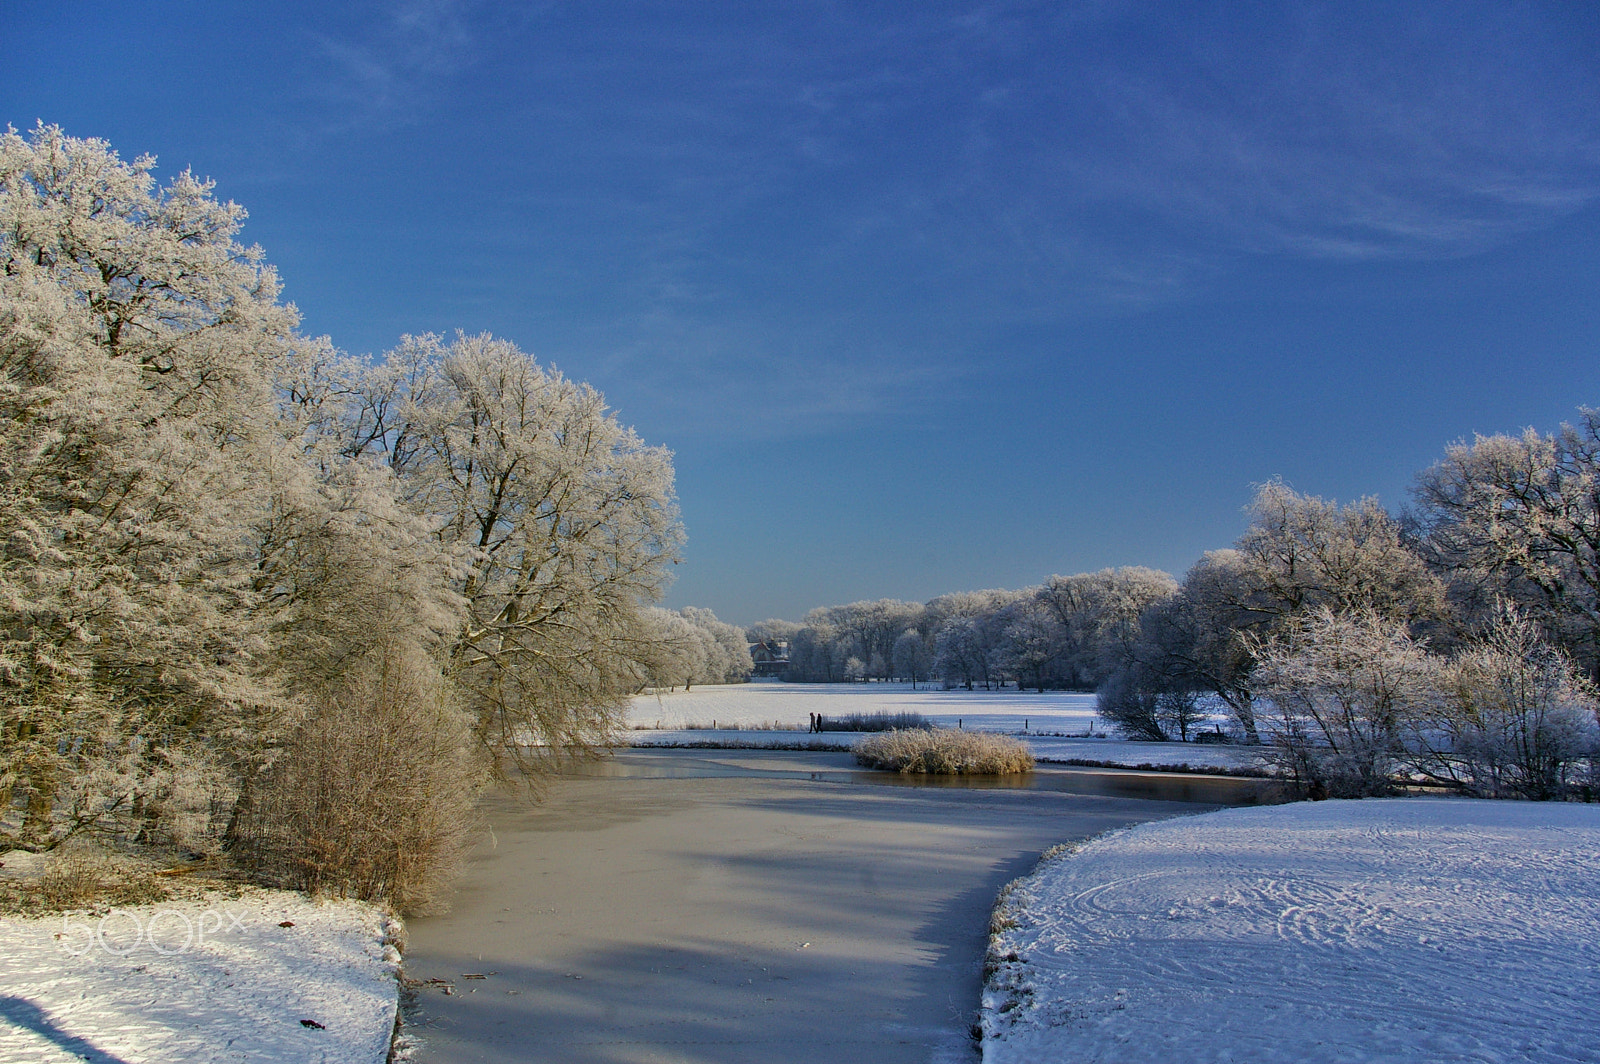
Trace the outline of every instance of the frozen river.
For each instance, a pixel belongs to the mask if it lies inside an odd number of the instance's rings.
[[[1126,825],[1251,799],[1254,781],[1221,781],[1213,789],[1193,778],[1046,768],[1029,787],[910,787],[859,772],[845,754],[815,752],[636,750],[556,783],[546,801],[532,807],[504,798],[490,809],[495,841],[479,852],[448,915],[411,921],[407,976],[445,981],[423,988],[413,1020],[422,1023],[420,1061],[680,1062],[969,1061],[990,907],[1001,885],[1031,868],[1041,850]],[[1189,801],[1125,797],[1129,792]]]

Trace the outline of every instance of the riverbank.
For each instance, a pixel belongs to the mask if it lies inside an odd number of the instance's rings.
[[[1600,806],[1414,797],[1234,810],[1134,827],[1048,861],[1009,892],[997,915],[1006,928],[993,937],[983,1012],[986,1064],[1062,1060],[1166,1063],[1172,1061],[1494,1061],[1498,1064],[1550,1064],[1600,1061],[1593,1034],[1600,1026],[1600,905]]]
[[[577,1059],[607,1033],[666,1044],[685,1031],[729,1048],[727,1059],[826,1059],[858,1052],[889,1060],[965,1059],[993,893],[1050,845],[1133,822],[1234,803],[1272,800],[1259,781],[1043,766],[1026,777],[913,779],[862,769],[844,752],[638,750],[583,766],[534,807],[504,796],[491,799],[492,832],[449,917],[416,921],[406,964],[422,1004],[412,1031],[418,1060],[497,1059],[457,1049],[510,1035],[509,1061],[529,1027]],[[118,1063],[249,1060],[373,1064],[384,1059],[396,1011],[398,927],[369,905],[315,902],[288,892],[232,888],[139,907],[0,921],[0,1059]],[[14,852],[0,874],[22,874],[37,857]],[[758,983],[772,989],[756,1014],[744,1012]],[[849,1016],[846,1026],[815,1029],[817,1016]],[[493,906],[494,890],[514,895],[514,905]],[[797,1040],[816,1050],[810,1058],[790,1053]]]

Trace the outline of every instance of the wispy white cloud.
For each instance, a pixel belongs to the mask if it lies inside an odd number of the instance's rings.
[[[450,79],[477,61],[486,25],[483,0],[382,0],[355,18],[321,24],[305,31],[313,51],[302,91],[322,101],[320,131],[325,136],[358,127],[381,128],[404,124],[430,112],[448,93]],[[533,8],[519,10],[517,18],[532,17]]]
[[[623,299],[640,313],[622,320],[594,322],[587,331],[586,362],[596,378],[617,382],[616,393],[648,408],[656,431],[673,438],[692,436],[769,440],[827,432],[942,402],[959,393],[966,377],[981,370],[935,340],[920,348],[916,339],[889,334],[834,312],[814,313],[774,304],[756,305],[707,287],[703,282],[656,274],[652,291]]]
[[[797,64],[804,73],[792,112],[770,108],[762,145],[790,140],[816,182],[858,180],[858,191],[823,228],[842,242],[898,239],[942,258],[978,290],[1002,275],[1011,297],[989,288],[989,305],[1024,315],[1092,303],[1138,305],[1192,293],[1252,255],[1350,262],[1471,255],[1559,219],[1600,199],[1600,80],[1587,56],[1564,36],[1559,9],[1454,3],[1356,7],[1339,4],[1278,5],[1244,18],[1219,14],[1176,16],[1173,7],[1128,1],[1072,5],[1046,13],[1032,5],[987,3],[956,19],[907,16],[885,30],[845,26],[833,63]],[[1024,305],[1034,289],[1050,304]]]
[[[1171,227],[1171,241],[1208,242],[1220,250],[1348,259],[1466,255],[1582,208],[1600,196],[1600,117],[1588,103],[1600,88],[1589,65],[1564,52],[1558,27],[1540,23],[1537,11],[1495,21],[1468,10],[1434,9],[1431,20],[1378,11],[1336,22],[1324,8],[1281,22],[1269,39],[1212,27],[1188,42],[1168,36],[1158,54],[1116,51],[1063,75],[1063,88],[1084,94],[1087,104],[1070,109],[1064,129],[1075,136],[1031,160],[1043,171],[1056,170],[1064,218],[1097,210],[1153,218]]]
[[[526,15],[516,35],[496,33],[497,10],[460,0],[386,6],[383,16],[318,38],[334,114],[382,126],[428,111],[492,148],[507,169],[472,179],[482,212],[455,221],[505,260],[533,258],[557,291],[496,296],[535,300],[544,319],[566,318],[598,377],[633,381],[698,430],[707,410],[753,434],[796,432],[915,405],[959,389],[973,337],[1196,298],[1254,260],[1363,261],[1468,256],[1555,221],[1600,199],[1600,77],[1543,9],[1457,1],[1408,7],[1282,4],[1244,18],[1222,4],[1198,14],[1140,0],[1051,5],[993,0],[954,12],[911,7],[891,17],[827,2],[777,9],[750,7],[691,17],[642,7],[615,19],[574,4],[552,8],[547,26]]]

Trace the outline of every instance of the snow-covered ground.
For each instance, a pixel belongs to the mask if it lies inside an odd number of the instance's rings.
[[[1004,732],[1045,732],[1084,735],[1092,728],[1102,734],[1106,728],[1095,715],[1095,695],[1052,692],[1041,694],[1015,691],[944,691],[901,683],[795,684],[759,681],[745,684],[702,686],[686,691],[635,696],[629,715],[630,726],[680,728],[689,725],[737,725],[743,727],[777,724],[805,729],[811,712],[836,717],[855,713],[918,712],[938,724]]]
[[[1265,748],[1257,746],[1137,742],[1104,737],[1090,738],[1038,736],[1031,734],[1023,738],[1040,762],[1096,761],[1108,764],[1131,766],[1186,766],[1196,769],[1240,769],[1265,770]]]
[[[375,908],[359,903],[317,904],[296,893],[251,890],[237,897],[219,893],[147,906],[45,918],[0,918],[0,1060],[11,1062],[98,1062],[102,1064],[149,1064],[239,1061],[297,1064],[380,1064],[386,1058],[396,1010],[399,955],[389,938],[394,930]]]
[[[1049,1060],[1141,1062],[1203,1061],[1480,1062],[1600,1062],[1600,806],[1412,798],[1241,809],[1145,824],[1098,840],[1045,864],[1015,888],[1005,906],[1017,923],[992,942],[999,965],[984,995],[984,1060],[990,1064]]]
[[[1129,742],[1109,736],[1095,713],[1094,694],[943,690],[884,683],[814,685],[756,682],[748,684],[698,687],[693,690],[636,695],[630,708],[628,741],[639,746],[721,745],[734,747],[807,746],[845,750],[859,735],[834,732],[812,735],[805,732],[812,712],[838,718],[852,714],[917,712],[938,725],[1023,735],[1040,761],[1088,760],[1120,765],[1188,765],[1195,768],[1262,768],[1262,749],[1238,746]]]

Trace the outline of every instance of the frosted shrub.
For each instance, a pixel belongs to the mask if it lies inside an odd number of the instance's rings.
[[[896,712],[881,711],[868,713],[855,713],[833,716],[817,714],[816,730],[820,732],[838,731],[843,732],[880,732],[901,729],[926,729],[934,726],[920,713],[910,711]]]
[[[486,773],[471,734],[471,726],[436,667],[425,655],[389,647],[319,699],[316,711],[293,732],[278,761],[263,774],[235,824],[236,848],[266,877],[300,890],[386,902],[405,913],[437,910],[445,890],[469,850],[476,821],[475,802]]]
[[[1600,693],[1580,675],[1568,656],[1548,643],[1536,625],[1507,606],[1486,634],[1449,659],[1430,657],[1402,624],[1366,611],[1315,610],[1270,639],[1254,641],[1259,689],[1265,696],[1280,761],[1314,796],[1357,797],[1391,792],[1400,767],[1486,797],[1558,798],[1587,783],[1600,750]]]
[[[1102,719],[1115,726],[1127,739],[1163,742],[1176,738],[1186,742],[1193,727],[1204,718],[1195,693],[1187,690],[1164,690],[1138,667],[1128,667],[1113,673],[1097,692],[1096,712]]]
[[[1429,775],[1461,784],[1470,792],[1493,797],[1558,798],[1569,792],[1600,745],[1596,714],[1600,704],[1594,686],[1580,676],[1569,658],[1544,640],[1536,625],[1509,608],[1485,638],[1453,658],[1445,668],[1436,710],[1419,720],[1414,741],[1417,768]]]
[[[1035,762],[1026,744],[1007,736],[940,728],[892,730],[863,738],[853,746],[852,751],[858,763],[871,768],[887,769],[904,773],[983,775],[1017,774],[1031,771]]]
[[[1252,648],[1258,660],[1257,684],[1267,700],[1265,716],[1272,726],[1279,762],[1316,797],[1361,797],[1391,793],[1393,772],[1403,752],[1404,728],[1437,699],[1438,665],[1409,634],[1404,623],[1387,619],[1369,609],[1339,612],[1321,606],[1271,638],[1254,641]]]
[[[111,863],[103,851],[90,845],[78,844],[63,847],[52,853],[38,880],[38,896],[46,907],[63,909],[85,904],[96,899],[101,893],[112,876]]]

